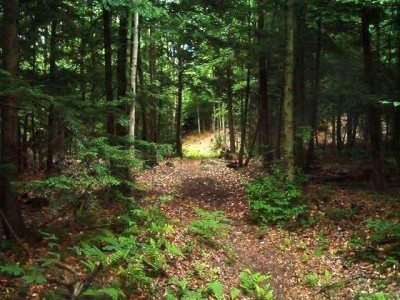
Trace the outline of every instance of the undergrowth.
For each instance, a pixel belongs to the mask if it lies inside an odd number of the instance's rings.
[[[252,182],[244,184],[250,200],[250,206],[253,219],[265,224],[271,224],[280,223],[294,219],[299,215],[304,212],[305,206],[300,203],[301,196],[303,195],[302,186],[306,179],[303,175],[298,172],[297,173],[294,180],[289,180],[285,175],[281,168],[273,165],[271,174],[267,176],[257,177]]]

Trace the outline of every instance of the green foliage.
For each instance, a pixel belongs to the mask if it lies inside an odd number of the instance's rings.
[[[11,264],[9,265],[0,265],[0,273],[15,277],[16,276],[18,276],[22,274],[23,270],[19,264]]]
[[[250,199],[250,205],[254,219],[261,221],[262,223],[271,224],[290,220],[304,212],[304,206],[299,203],[300,198],[302,195],[301,185],[304,183],[305,179],[301,174],[297,174],[294,180],[289,180],[279,168],[273,168],[273,171],[271,175],[257,178],[250,183],[246,183],[245,187]]]
[[[400,241],[400,223],[388,220],[368,219],[367,224],[371,231],[371,238],[374,243],[380,244],[388,242]]]
[[[168,290],[166,294],[166,299],[171,300],[204,300],[209,299],[209,296],[213,296],[216,300],[224,300],[223,291],[223,285],[219,281],[215,281],[207,283],[206,287],[201,287],[197,289],[190,289],[188,280],[184,278],[185,279],[179,279],[174,277],[169,280],[169,283],[175,286],[176,288],[172,290]]]
[[[109,297],[114,300],[118,300],[120,295],[121,296],[123,297],[125,296],[121,290],[114,288],[110,288],[92,289],[91,288],[87,290],[81,295],[91,296],[98,297],[110,296]]]
[[[222,283],[218,281],[215,281],[207,284],[207,288],[210,292],[212,296],[213,294],[217,300],[223,300],[224,298],[224,289]]]
[[[313,273],[309,274],[308,273],[305,277],[306,283],[311,287],[316,287],[318,285],[319,281],[319,276],[317,274]]]
[[[382,292],[380,292],[376,293],[367,295],[360,295],[359,299],[362,300],[388,300],[395,299],[390,294]]]
[[[199,208],[195,208],[194,210],[199,217],[198,219],[192,222],[189,226],[189,230],[193,233],[197,235],[204,240],[208,242],[212,241],[214,237],[215,238],[223,238],[226,234],[226,229],[228,228],[229,220],[222,211],[208,212]]]
[[[240,286],[244,291],[244,292],[253,295],[254,299],[265,300],[269,300],[274,299],[273,291],[268,281],[269,280],[269,276],[256,272],[254,272],[249,269],[246,269],[241,272],[239,276],[240,280]]]

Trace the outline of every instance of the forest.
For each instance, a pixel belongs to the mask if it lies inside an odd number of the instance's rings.
[[[235,299],[320,299],[399,300],[400,294],[400,0],[2,0],[0,14],[0,124],[0,299],[164,299],[168,300]]]

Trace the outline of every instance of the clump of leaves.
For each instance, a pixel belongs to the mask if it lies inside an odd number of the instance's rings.
[[[303,193],[301,186],[305,181],[305,177],[298,172],[294,180],[289,180],[280,168],[276,166],[272,168],[272,174],[268,176],[259,177],[250,183],[246,183],[245,186],[250,199],[250,206],[252,213],[254,219],[268,224],[273,223],[278,223],[292,219],[304,212],[305,206],[299,203],[299,201]]]
[[[253,299],[266,300],[270,300],[274,299],[274,293],[269,283],[269,276],[261,273],[251,271],[250,269],[246,269],[241,272],[239,276],[240,280],[240,287],[244,292],[253,296]]]
[[[318,275],[314,273],[310,273],[310,274],[305,275],[305,280],[308,286],[312,287],[316,287],[318,285],[319,281],[319,277]]]
[[[214,281],[207,284],[206,287],[201,287],[197,289],[192,289],[188,287],[189,283],[187,279],[179,279],[175,277],[171,279],[170,278],[169,283],[175,286],[175,288],[167,291],[166,294],[166,300],[204,300],[209,299],[209,296],[213,296],[216,300],[223,300],[224,298],[223,286],[221,282],[217,281]]]
[[[198,208],[194,208],[195,213],[200,217],[189,225],[189,230],[193,233],[197,235],[202,239],[207,242],[211,242],[215,238],[222,238],[227,235],[226,230],[229,224],[229,220],[223,212],[221,211],[208,212],[202,209]]]

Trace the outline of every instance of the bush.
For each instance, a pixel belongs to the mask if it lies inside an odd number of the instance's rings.
[[[253,218],[264,223],[278,223],[292,219],[304,212],[304,206],[299,203],[299,200],[302,195],[301,185],[305,182],[305,177],[298,173],[294,180],[289,180],[279,168],[274,167],[271,175],[257,178],[252,183],[246,183],[245,186],[250,199],[250,206]]]

